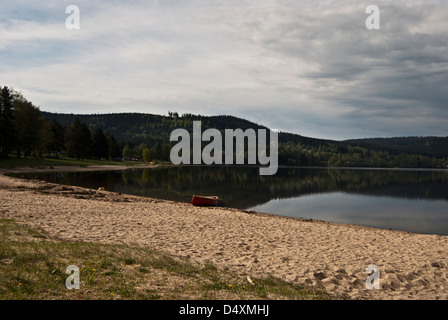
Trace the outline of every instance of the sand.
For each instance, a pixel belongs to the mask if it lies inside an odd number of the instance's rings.
[[[242,276],[264,276],[271,275],[300,284],[325,288],[332,295],[350,299],[448,299],[448,237],[329,223],[313,220],[304,220],[218,207],[214,208],[195,207],[187,204],[74,187],[8,177],[0,174],[0,218],[9,218],[44,230],[59,239],[101,243],[122,243],[149,247],[179,256],[185,257],[199,263],[212,263],[221,268],[227,268]],[[370,264],[379,267],[379,289],[367,289],[366,284],[367,274],[366,269]]]

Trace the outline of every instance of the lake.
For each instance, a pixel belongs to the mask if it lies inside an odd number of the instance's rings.
[[[191,202],[192,195],[217,195],[221,200],[219,205],[291,217],[321,220],[331,222],[352,224],[433,234],[448,235],[448,170],[426,170],[322,168],[280,168],[275,176],[260,176],[258,168],[239,166],[175,166],[143,169],[131,169],[120,171],[110,171],[20,174],[21,177],[38,179],[61,184],[81,186],[95,189],[102,187],[109,191],[124,193],[176,201]]]

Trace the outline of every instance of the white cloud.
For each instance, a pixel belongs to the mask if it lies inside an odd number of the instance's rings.
[[[25,96],[44,110],[75,113],[108,112],[138,112],[161,113],[172,111],[207,114],[230,114],[247,118],[271,127],[306,135],[339,139],[362,136],[444,134],[448,117],[446,102],[448,63],[446,59],[448,23],[442,13],[447,9],[444,1],[381,1],[378,5],[381,11],[381,30],[366,30],[364,24],[366,2],[340,1],[265,1],[136,1],[131,5],[120,2],[97,2],[77,1],[81,11],[81,30],[65,30],[65,6],[72,3],[56,1],[46,2],[41,8],[34,2],[22,19],[18,13],[29,2],[15,1],[15,7],[7,9],[1,19],[0,56],[3,62],[0,68],[3,83],[22,91]]]

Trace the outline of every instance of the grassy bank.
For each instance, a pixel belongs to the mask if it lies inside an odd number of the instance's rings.
[[[187,260],[164,254],[145,248],[123,245],[113,245],[63,241],[53,238],[46,233],[5,219],[0,219],[0,300],[65,299],[121,299],[161,299],[165,300],[196,299],[205,299],[209,300],[222,299],[331,299],[324,291],[312,288],[307,288],[272,277],[260,279],[255,277],[252,284],[244,277],[238,276],[227,270],[219,270],[213,265],[199,266]],[[80,289],[67,290],[65,283],[68,276],[65,272],[68,265],[77,265],[80,271]]]
[[[36,168],[48,168],[60,166],[70,166],[85,167],[95,165],[118,165],[129,166],[141,164],[144,164],[144,162],[138,161],[124,161],[102,160],[96,160],[90,159],[78,160],[74,158],[66,157],[60,157],[59,159],[51,158],[22,158],[18,159],[13,157],[6,159],[0,159],[0,168],[10,169],[15,168],[25,167]]]

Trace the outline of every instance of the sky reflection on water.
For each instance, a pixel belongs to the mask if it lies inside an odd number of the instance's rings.
[[[259,212],[278,214],[290,217],[321,220],[331,222],[401,230],[415,232],[448,235],[448,202],[443,200],[426,200],[395,198],[383,196],[372,196],[339,192],[308,195],[288,199],[272,200],[264,204],[255,206],[249,209]]]

